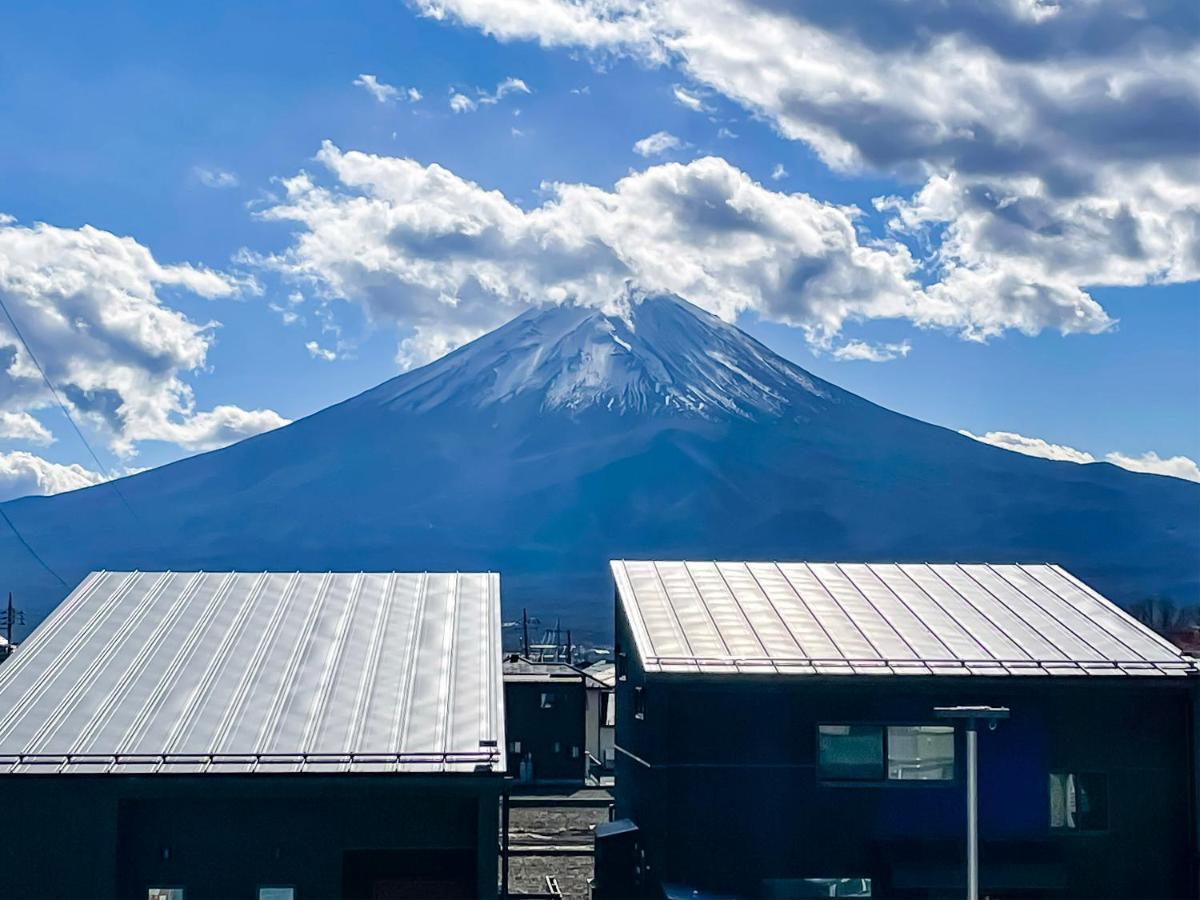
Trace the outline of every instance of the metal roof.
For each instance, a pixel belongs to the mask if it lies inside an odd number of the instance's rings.
[[[872,675],[911,674],[984,675],[1182,675],[1194,672],[1196,663],[1077,579],[1056,565],[860,564],[745,562],[613,561],[612,568],[618,593],[645,671],[660,673]]]
[[[499,576],[493,573],[246,573],[96,572],[89,575],[0,668],[0,773],[303,772],[468,772],[505,769],[499,611]]]

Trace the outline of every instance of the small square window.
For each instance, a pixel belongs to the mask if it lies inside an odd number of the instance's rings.
[[[258,900],[294,900],[295,896],[295,889],[290,886],[263,886],[258,888],[257,896]]]
[[[553,743],[553,752],[557,754],[561,752],[561,743],[557,741]]]
[[[148,889],[147,900],[185,900],[185,890],[181,887],[152,887]]]
[[[571,751],[571,757],[577,759],[580,755],[580,749],[577,745],[573,745]]]
[[[511,741],[509,744],[509,752],[514,753],[521,753],[521,741]]]
[[[545,709],[550,709],[554,707],[555,701],[555,694],[552,692],[543,692],[540,696],[540,708]]]
[[[819,758],[818,763],[819,778],[830,780],[861,781],[883,780],[884,772],[883,729],[878,725],[818,725]]]
[[[645,720],[646,707],[645,692],[643,687],[639,686],[634,688],[634,715],[637,720]]]
[[[888,726],[887,731],[887,776],[889,780],[954,780],[955,740],[953,725],[917,725],[913,726]]]
[[[1095,773],[1049,773],[1050,828],[1062,830],[1089,831],[1105,830],[1108,826],[1107,776]]]

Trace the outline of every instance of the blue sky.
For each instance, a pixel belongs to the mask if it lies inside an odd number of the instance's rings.
[[[1128,105],[1107,105],[1088,92],[1098,73],[1124,71],[1138,105],[1191,119],[1200,89],[1185,63],[1196,47],[1195,17],[1166,3],[1111,40],[1074,38],[1087,26],[1037,0],[963,4],[960,21],[919,2],[886,41],[870,24],[889,3],[872,0],[856,14],[819,2],[809,17],[745,35],[722,25],[722,3],[693,0],[611,18],[584,3],[562,22],[516,1],[500,21],[486,3],[137,4],[28,5],[8,11],[0,43],[0,210],[13,239],[0,245],[0,289],[104,462],[113,472],[159,464],[304,415],[373,385],[587,277],[591,256],[575,247],[553,263],[572,272],[567,283],[527,249],[562,229],[583,228],[590,248],[630,216],[675,215],[691,201],[744,203],[771,226],[736,257],[720,223],[681,229],[664,252],[694,251],[705,287],[689,298],[738,321],[767,344],[820,376],[901,412],[978,435],[1005,431],[1092,454],[1200,458],[1200,224],[1195,138],[1129,120]],[[37,465],[97,467],[0,327],[12,369],[0,396],[8,431],[0,450],[10,462],[4,496],[74,484],[70,474]],[[347,214],[358,197],[427,237],[426,207],[444,207],[462,238],[481,199],[468,184],[504,195],[484,223],[519,249],[492,255],[475,243],[452,265],[406,233],[386,248]],[[623,211],[596,225],[594,208],[547,185],[590,185]],[[675,287],[669,276],[618,247],[612,253],[651,288]],[[386,158],[419,162],[421,189],[396,201],[402,179]],[[834,70],[819,95],[798,90],[826,71],[797,72],[795,56]],[[729,0],[748,5],[740,21],[790,15],[764,0]],[[359,261],[379,251],[408,254],[379,275]],[[648,157],[634,143],[663,131],[677,146]],[[790,28],[811,52],[772,46],[769,34]],[[381,101],[355,81],[366,72],[398,93]],[[104,322],[115,290],[130,297],[128,318]],[[985,74],[963,88],[946,71],[975,62]],[[120,237],[132,239],[147,256],[127,270]],[[352,151],[362,151],[368,187],[351,181]],[[305,170],[314,182],[289,196],[281,182]],[[1064,100],[1050,86],[1064,73],[1080,85]],[[720,158],[720,168],[667,170],[703,157]],[[909,25],[949,36],[941,43],[904,35]],[[809,261],[810,221],[818,220],[822,250]],[[512,224],[520,212],[552,219],[549,225]],[[189,272],[147,277],[149,261]],[[84,299],[61,291],[74,277],[87,283]],[[472,100],[474,111],[452,112],[453,93]],[[749,198],[738,184],[739,172],[762,187]],[[1068,123],[1048,139],[1039,117]],[[482,270],[502,283],[491,293],[478,286]],[[488,102],[506,78],[524,85]],[[435,184],[424,167],[436,163],[450,174]],[[456,302],[428,301],[450,284]],[[893,66],[897,52],[913,64],[902,76]],[[1123,135],[1141,126],[1146,135],[1134,146]],[[1030,129],[996,137],[1012,121]],[[923,66],[953,82],[931,84]]]

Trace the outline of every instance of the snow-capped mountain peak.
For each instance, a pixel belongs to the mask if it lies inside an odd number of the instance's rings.
[[[390,406],[422,411],[445,405],[482,406],[534,400],[541,409],[571,412],[600,409],[620,414],[666,414],[713,418],[730,415],[747,418],[784,414],[800,397],[807,403],[828,396],[826,390],[800,368],[779,357],[735,327],[675,296],[630,294],[612,311],[573,305],[555,305],[532,309],[500,328],[421,369],[398,377],[370,393]]]

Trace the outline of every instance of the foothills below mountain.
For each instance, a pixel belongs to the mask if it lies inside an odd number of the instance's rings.
[[[1190,605],[1200,600],[1200,484],[1126,471],[1106,463],[1082,465],[1020,456],[884,409],[803,371],[736,328],[677,298],[631,296],[617,313],[566,305],[536,309],[423,368],[276,431],[128,478],[59,496],[22,498],[3,505],[27,541],[71,587],[90,569],[499,570],[509,614],[523,606],[599,638],[611,628],[610,558],[700,558],[873,561],[1058,562],[1113,599],[1126,604],[1156,594]],[[0,563],[32,626],[68,592],[7,529],[0,537]]]

